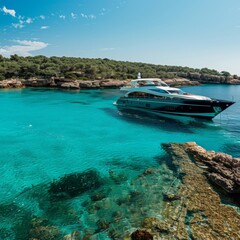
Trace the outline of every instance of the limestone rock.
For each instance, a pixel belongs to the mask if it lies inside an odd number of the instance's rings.
[[[191,72],[186,75],[179,74],[179,76],[188,78],[192,80],[197,81],[201,83],[210,83],[217,84],[215,83],[222,84],[240,84],[240,79],[236,76],[229,76],[227,77],[219,75],[205,74]]]
[[[240,193],[240,158],[234,158],[228,154],[222,153],[216,153],[212,151],[207,151],[195,143],[187,143],[184,148],[188,154],[193,155],[194,159],[203,164],[208,166],[208,176],[210,180],[222,188],[229,193]]]
[[[117,88],[121,87],[125,85],[125,82],[124,81],[116,80],[107,80],[105,81],[101,81],[100,83],[100,87],[109,88]]]
[[[31,78],[33,79],[28,79],[22,80],[22,84],[28,87],[47,87],[52,86],[50,85],[54,82],[53,81],[52,79],[45,79],[35,78]]]
[[[23,86],[22,82],[19,80],[13,79],[9,79],[11,80],[4,80],[0,81],[0,88],[22,88]]]
[[[94,86],[93,82],[91,81],[87,81],[82,80],[78,82],[80,83],[79,84],[80,88],[88,88],[86,89],[90,88],[93,88]]]
[[[173,78],[171,79],[165,79],[164,82],[170,86],[192,86],[199,85],[201,84],[197,81],[190,81],[189,79],[183,78]]]
[[[60,87],[60,88],[69,89],[80,89],[79,84],[79,82],[77,81],[74,81],[70,82],[66,82],[61,84]]]
[[[196,148],[201,150],[199,156],[203,156],[209,152],[193,143],[181,144],[172,143],[168,144],[163,144],[163,146],[173,163],[177,168],[178,175],[181,173],[182,183],[177,190],[177,195],[181,197],[179,201],[167,201],[161,213],[162,218],[164,219],[166,230],[164,234],[164,239],[240,239],[240,215],[233,207],[223,204],[219,195],[210,184],[206,175],[206,170],[198,167],[193,160],[194,156],[189,152],[189,148]],[[217,154],[211,151],[206,160],[209,161],[209,157]]]

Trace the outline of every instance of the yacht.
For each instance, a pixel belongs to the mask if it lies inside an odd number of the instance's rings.
[[[134,111],[138,111],[151,113],[159,115],[184,116],[200,118],[211,119],[223,111],[234,103],[233,101],[215,99],[203,96],[187,93],[178,88],[174,88],[169,86],[164,82],[160,79],[156,78],[140,78],[132,80],[129,87],[123,87],[119,90],[126,92],[124,96],[120,97],[114,104],[118,107],[119,110]]]

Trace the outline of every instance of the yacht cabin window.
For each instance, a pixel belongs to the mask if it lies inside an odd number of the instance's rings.
[[[157,96],[149,93],[141,92],[132,92],[128,94],[128,97],[133,98],[159,98],[163,99],[165,98],[161,96]]]
[[[185,95],[186,93],[179,89],[175,89],[177,90],[168,90],[169,93],[172,94]]]
[[[153,91],[160,93],[168,93],[168,92],[162,89],[158,89],[160,88],[156,89],[151,89],[149,90]]]

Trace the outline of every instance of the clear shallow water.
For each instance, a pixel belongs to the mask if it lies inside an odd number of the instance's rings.
[[[176,121],[164,118],[154,119],[147,117],[120,114],[112,104],[120,94],[119,90],[89,90],[80,92],[40,89],[0,90],[0,107],[1,111],[0,118],[0,144],[1,148],[0,155],[1,186],[0,197],[1,203],[11,202],[16,196],[30,187],[49,182],[68,173],[79,172],[93,168],[98,170],[102,176],[108,176],[109,171],[124,172],[129,179],[133,179],[147,168],[153,166],[159,166],[158,158],[164,153],[161,147],[161,143],[195,141],[208,150],[223,151],[235,156],[240,156],[240,86],[214,85],[206,85],[202,86],[182,88],[183,90],[212,97],[233,100],[237,102],[212,121],[206,122],[197,120],[185,121]],[[29,204],[28,208],[36,214],[36,206],[31,207],[28,200],[17,199],[14,201],[27,201],[23,204]],[[123,191],[124,187],[118,190]]]

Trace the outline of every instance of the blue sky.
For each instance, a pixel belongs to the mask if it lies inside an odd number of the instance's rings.
[[[201,68],[205,67],[229,71],[233,74],[240,74],[240,0],[234,0],[70,0],[60,0],[56,1],[46,0],[39,1],[35,0],[0,0],[0,54],[7,56],[15,53],[21,55],[71,56],[93,58],[101,58],[152,63],[166,65],[177,65]]]

